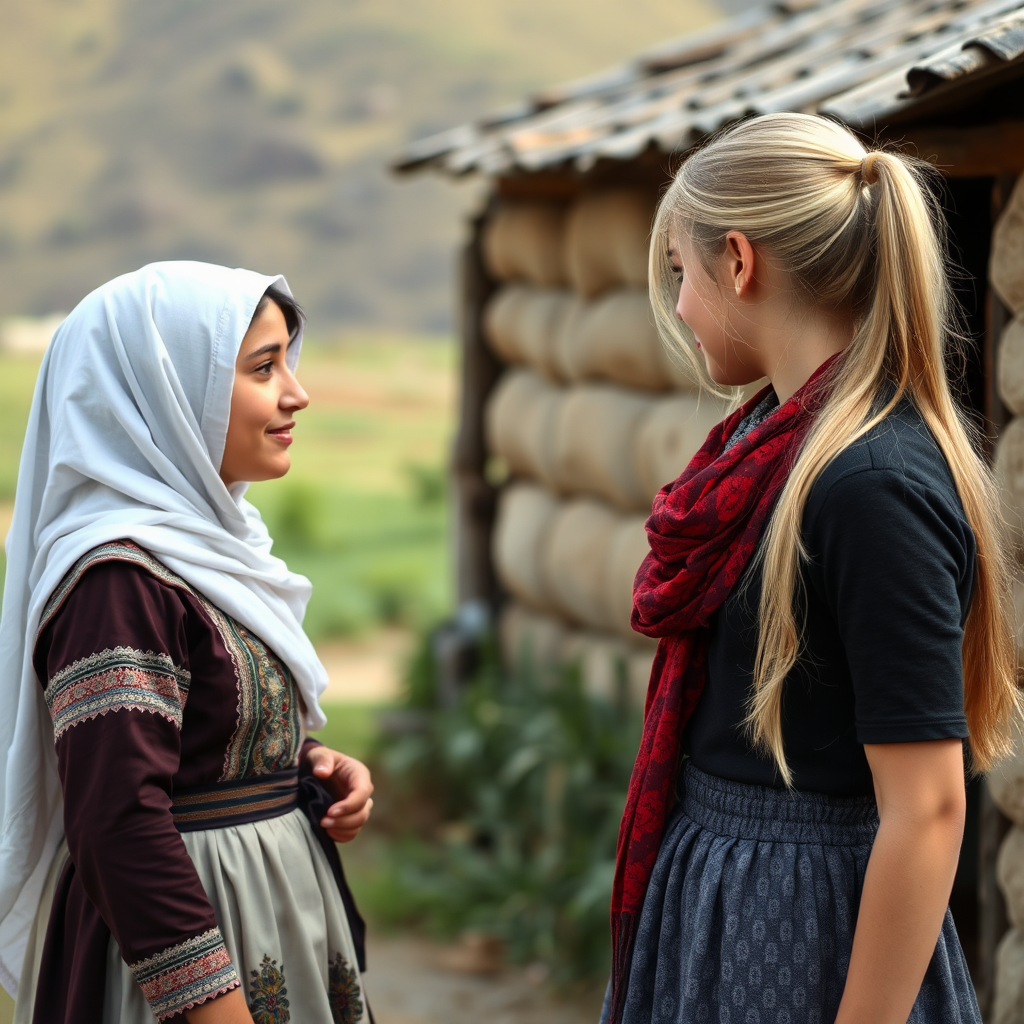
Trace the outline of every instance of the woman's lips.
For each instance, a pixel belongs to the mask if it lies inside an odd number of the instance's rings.
[[[293,440],[291,431],[295,424],[292,422],[277,428],[266,431],[270,436],[285,445],[290,445]]]

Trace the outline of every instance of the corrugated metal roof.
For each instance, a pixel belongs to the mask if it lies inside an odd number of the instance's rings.
[[[411,144],[393,163],[402,172],[430,165],[455,176],[469,173],[502,174],[568,165],[585,170],[602,158],[629,160],[653,145],[667,152],[684,149],[702,136],[748,113],[794,110],[825,112],[858,127],[881,123],[921,102],[922,97],[937,87],[1019,62],[1024,74],[1024,0],[788,0],[751,9],[709,29],[658,46],[625,65],[583,80],[539,92],[520,106]]]

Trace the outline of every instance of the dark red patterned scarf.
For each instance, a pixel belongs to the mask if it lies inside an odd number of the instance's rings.
[[[766,388],[715,427],[680,477],[659,492],[646,525],[651,550],[639,569],[634,586],[633,630],[660,639],[646,699],[644,726],[619,833],[611,912],[613,950],[611,1024],[621,1021],[637,924],[662,838],[679,760],[681,734],[705,685],[710,617],[725,601],[749,563],[816,412],[830,390],[832,357],[786,402],[726,451],[727,443],[743,419],[769,394]]]

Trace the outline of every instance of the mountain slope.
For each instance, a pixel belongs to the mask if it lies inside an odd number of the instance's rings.
[[[322,335],[348,323],[441,331],[449,324],[451,250],[459,232],[459,210],[472,200],[473,189],[428,178],[399,183],[388,178],[383,164],[400,143],[489,111],[542,84],[573,78],[625,59],[644,46],[707,23],[716,15],[703,0],[294,0],[288,5],[262,0],[0,0],[0,315],[64,310],[102,280],[156,258],[198,258],[285,272]]]

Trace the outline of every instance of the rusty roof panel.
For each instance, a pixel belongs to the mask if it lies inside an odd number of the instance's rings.
[[[789,110],[817,111],[835,116],[856,127],[867,127],[909,109],[938,85],[955,89],[957,82],[1018,61],[1024,77],[1024,0],[787,0],[750,9],[722,24],[654,47],[626,64],[591,77],[541,91],[518,106],[482,120],[411,143],[392,165],[401,172],[431,166],[453,175],[476,173],[496,175],[564,166],[586,169],[599,159],[631,160],[652,145],[666,152],[684,150],[699,138],[749,113]]]

